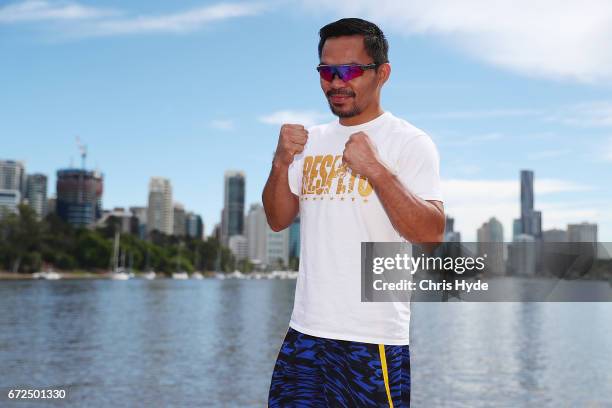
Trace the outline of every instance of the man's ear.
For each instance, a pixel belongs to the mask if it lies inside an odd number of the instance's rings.
[[[389,79],[391,71],[391,67],[390,63],[383,63],[378,67],[377,74],[381,83],[381,85],[385,83]]]

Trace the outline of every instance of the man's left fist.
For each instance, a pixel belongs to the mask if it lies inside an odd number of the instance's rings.
[[[363,132],[358,132],[350,135],[349,139],[345,145],[342,161],[351,169],[353,175],[359,174],[368,178],[379,172],[381,168],[381,162],[379,158],[378,152],[376,147],[367,134]]]

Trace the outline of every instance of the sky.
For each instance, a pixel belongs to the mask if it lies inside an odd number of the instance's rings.
[[[382,93],[382,107],[429,133],[440,152],[442,183],[446,212],[453,217],[464,241],[476,240],[476,229],[493,215],[503,223],[505,239],[511,241],[512,219],[519,216],[519,171],[526,168],[535,171],[535,208],[542,211],[543,228],[566,228],[567,224],[585,221],[598,223],[600,241],[612,241],[612,35],[612,4],[608,1],[490,1],[484,0],[376,1],[354,0],[350,2],[306,1],[210,2],[202,1],[0,1],[0,159],[24,160],[27,173],[42,172],[49,176],[49,195],[55,194],[55,171],[72,165],[81,166],[76,137],[88,146],[87,166],[104,173],[104,208],[146,206],[149,177],[167,177],[172,181],[174,200],[202,215],[208,234],[219,220],[223,201],[223,175],[226,170],[243,170],[246,175],[246,207],[260,201],[282,122],[310,125],[336,120],[330,113],[316,73],[318,28],[341,17],[362,17],[377,23],[387,35],[392,73]]]

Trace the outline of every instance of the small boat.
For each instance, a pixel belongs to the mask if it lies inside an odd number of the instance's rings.
[[[152,280],[156,278],[156,273],[153,271],[149,271],[143,275],[143,278],[148,280]]]
[[[181,280],[185,280],[189,278],[187,272],[174,272],[176,273],[172,273],[172,279]]]
[[[53,270],[48,270],[50,271],[43,271],[34,273],[32,276],[34,279],[55,280],[61,279],[61,275]]]
[[[120,234],[116,231],[115,236],[113,250],[113,255],[111,260],[111,264],[113,268],[109,275],[111,280],[129,280],[132,274],[127,272],[124,267],[121,267],[120,262],[119,264],[121,255],[123,255],[123,262],[125,266],[125,252],[122,254],[120,254]]]
[[[203,279],[203,275],[199,272],[195,272],[191,274],[191,279],[194,279],[199,280]]]

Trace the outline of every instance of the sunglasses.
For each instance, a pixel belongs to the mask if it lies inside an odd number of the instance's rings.
[[[373,63],[371,64],[362,65],[356,64],[332,65],[318,65],[316,68],[319,73],[321,78],[329,82],[333,81],[334,76],[337,75],[342,81],[346,82],[363,75],[364,72],[369,69],[374,69],[380,64]]]

